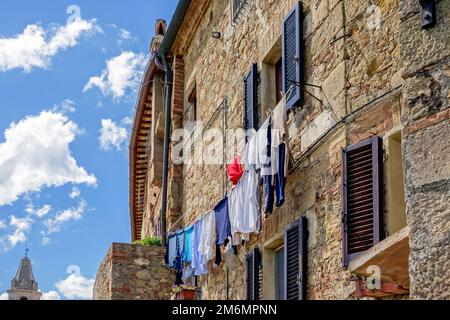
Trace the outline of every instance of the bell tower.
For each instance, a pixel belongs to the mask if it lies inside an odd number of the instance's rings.
[[[38,291],[38,284],[35,280],[32,269],[31,261],[28,257],[28,249],[26,249],[25,257],[21,261],[17,272],[15,278],[11,282],[11,289],[7,291],[9,296],[9,300],[40,300],[42,293]]]

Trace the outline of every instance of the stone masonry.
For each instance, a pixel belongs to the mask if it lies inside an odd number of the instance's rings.
[[[106,256],[99,267],[94,287],[94,292],[93,296],[94,300],[165,300],[170,298],[172,285],[171,280],[173,277],[170,270],[164,268],[164,258],[165,250],[161,247],[133,245],[127,244],[113,243],[109,249]]]
[[[309,87],[302,107],[288,116],[291,169],[287,179],[285,204],[262,220],[262,230],[243,246],[228,266],[224,263],[217,267],[210,262],[208,275],[198,278],[204,299],[245,299],[245,255],[257,245],[263,255],[263,299],[274,299],[273,260],[274,250],[281,244],[285,227],[303,215],[309,221],[307,299],[353,299],[359,277],[342,266],[341,149],[376,134],[383,138],[383,164],[386,170],[384,220],[387,237],[405,227],[409,227],[409,293],[395,298],[431,299],[450,299],[450,122],[450,32],[450,1],[437,1],[437,23],[432,29],[421,29],[419,19],[419,0],[304,0],[303,4],[304,14],[304,82],[320,87]],[[172,127],[179,128],[180,100],[188,106],[188,96],[195,87],[197,98],[197,119],[205,123],[213,119],[213,128],[221,125],[213,117],[218,105],[227,100],[227,128],[242,128],[243,110],[243,79],[252,63],[257,64],[264,90],[261,98],[263,122],[266,117],[266,111],[274,107],[274,92],[270,82],[274,75],[274,64],[281,56],[281,22],[297,1],[293,0],[247,0],[237,20],[231,18],[230,1],[197,0],[192,2],[172,47],[172,55],[175,59],[176,106],[177,116]],[[167,223],[170,231],[190,224],[198,217],[212,208],[223,196],[224,169],[221,165],[186,164],[182,166],[171,163],[170,172],[173,178],[169,191],[170,218]],[[146,293],[133,292],[135,281],[148,281],[137,277],[140,265],[135,263],[126,278],[107,280],[119,288],[114,297],[144,297]],[[138,248],[114,245],[100,268],[100,276],[122,260],[135,261]],[[153,221],[143,221],[142,238],[156,234]],[[100,282],[96,287],[97,297],[104,298],[113,294]],[[161,267],[158,271],[166,274],[164,286],[170,286],[175,277]],[[212,31],[221,31],[221,39],[211,37]],[[152,210],[159,212],[160,200]],[[236,149],[234,155],[242,155],[242,150]],[[225,190],[230,190],[232,184],[226,183]],[[179,88],[181,80],[185,88]]]

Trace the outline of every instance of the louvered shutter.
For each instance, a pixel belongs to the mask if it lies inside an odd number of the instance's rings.
[[[304,216],[286,228],[285,231],[284,257],[285,261],[284,265],[285,271],[285,300],[306,300],[307,270],[307,240],[308,236],[307,225],[307,221]]]
[[[295,84],[302,84],[304,58],[303,57],[303,12],[301,2],[298,2],[295,6],[285,18],[282,25],[282,83],[283,93],[287,95],[287,110],[302,103],[302,91],[299,85]]]
[[[259,250],[260,249],[256,248],[247,255],[246,260],[246,264],[247,296],[247,300],[257,300],[261,299],[260,292],[262,277],[262,272],[260,254]]]
[[[382,156],[382,141],[380,137],[375,136],[366,140],[348,147],[342,151],[342,197],[343,221],[342,225],[343,247],[343,263],[346,268],[351,260],[380,241],[383,236],[382,219],[383,197]]]
[[[259,122],[260,116],[258,111],[259,107],[258,96],[259,78],[256,64],[252,64],[249,72],[244,80],[244,130],[253,129],[258,130],[259,126]]]

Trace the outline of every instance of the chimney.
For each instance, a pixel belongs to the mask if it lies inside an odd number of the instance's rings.
[[[155,31],[154,36],[152,39],[150,49],[151,52],[154,53],[158,51],[163,40],[167,27],[166,21],[163,19],[158,19],[156,22],[155,27]]]

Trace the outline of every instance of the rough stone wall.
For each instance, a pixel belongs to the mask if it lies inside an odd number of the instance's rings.
[[[305,83],[320,84],[322,88],[308,88],[322,103],[306,94],[304,112],[290,115],[289,124],[291,159],[295,162],[319,136],[350,112],[371,104],[347,125],[342,125],[287,178],[287,202],[272,215],[264,219],[262,233],[253,236],[250,242],[239,249],[239,255],[233,259],[229,276],[228,297],[232,299],[245,299],[244,263],[247,252],[257,244],[265,254],[266,247],[283,234],[285,226],[302,216],[306,216],[309,222],[310,238],[308,242],[308,299],[349,299],[355,288],[351,274],[344,270],[341,263],[341,239],[340,148],[375,134],[383,135],[400,122],[400,91],[393,90],[403,83],[399,73],[399,58],[397,1],[374,1],[381,11],[381,29],[367,30],[368,17],[365,11],[373,1],[324,1],[304,1]],[[220,102],[226,97],[229,103],[228,128],[242,127],[242,81],[252,62],[257,62],[259,71],[265,68],[264,61],[276,45],[280,45],[281,22],[296,1],[248,1],[237,23],[232,24],[228,1],[213,1],[199,26],[190,46],[184,55],[185,71],[185,88],[197,87],[198,118],[205,123],[209,121]],[[219,165],[186,165],[184,176],[184,221],[186,225],[208,210],[223,197],[222,179],[223,175]],[[211,263],[208,276],[199,277],[204,299],[223,299],[227,297],[226,264],[214,268]],[[211,31],[222,31],[222,40],[212,39]],[[349,31],[353,35],[345,36]]]
[[[305,82],[322,86],[305,88],[319,100],[306,93],[302,111],[289,114],[289,127],[291,159],[295,167],[288,177],[286,188],[286,203],[271,215],[263,219],[261,233],[254,235],[232,260],[227,284],[227,264],[216,267],[210,262],[208,275],[199,278],[203,299],[245,299],[245,255],[255,246],[259,246],[265,260],[282,236],[285,226],[302,216],[307,216],[310,235],[308,242],[308,299],[350,299],[355,289],[355,277],[342,267],[341,208],[341,148],[376,134],[384,138],[394,130],[402,129],[402,153],[404,168],[407,222],[410,227],[410,264],[411,298],[448,298],[449,286],[449,175],[449,59],[448,19],[450,10],[448,1],[438,1],[438,23],[433,29],[423,30],[419,27],[418,0],[356,0],[350,1],[328,0],[304,0]],[[197,119],[205,123],[211,120],[217,108],[225,98],[228,102],[228,128],[242,127],[243,96],[242,92],[243,78],[253,62],[262,73],[280,52],[281,22],[296,1],[248,0],[237,22],[231,22],[229,1],[206,1],[196,2],[204,9],[204,2],[210,2],[191,40],[177,39],[182,43],[191,43],[183,54],[185,94],[197,87]],[[183,187],[170,197],[183,197],[181,225],[187,225],[212,208],[224,195],[222,165],[187,164],[183,168]],[[264,298],[274,298],[269,289],[270,275],[264,273]],[[374,4],[380,15],[379,27],[370,23],[375,18],[369,9]],[[313,149],[314,142],[334,126],[333,130]],[[211,38],[212,31],[221,31],[221,39]],[[221,122],[214,118],[211,127],[219,127]],[[268,100],[263,100],[263,107],[273,107]],[[391,214],[385,207],[385,215]]]
[[[450,3],[446,1],[437,1],[437,25],[429,30],[422,30],[419,25],[419,6],[417,1],[402,0],[399,12],[401,22],[399,32],[402,60],[404,64],[403,109],[402,120],[405,138],[403,144],[406,175],[407,220],[410,227],[410,297],[416,299],[450,299],[450,211],[449,207],[450,189],[450,102],[450,35],[448,31],[450,27]]]
[[[164,259],[165,249],[161,247],[140,246],[136,245],[113,243],[109,249],[106,256],[100,265],[98,270],[94,287],[94,300],[165,300],[170,298],[173,279],[172,273],[164,265]]]

